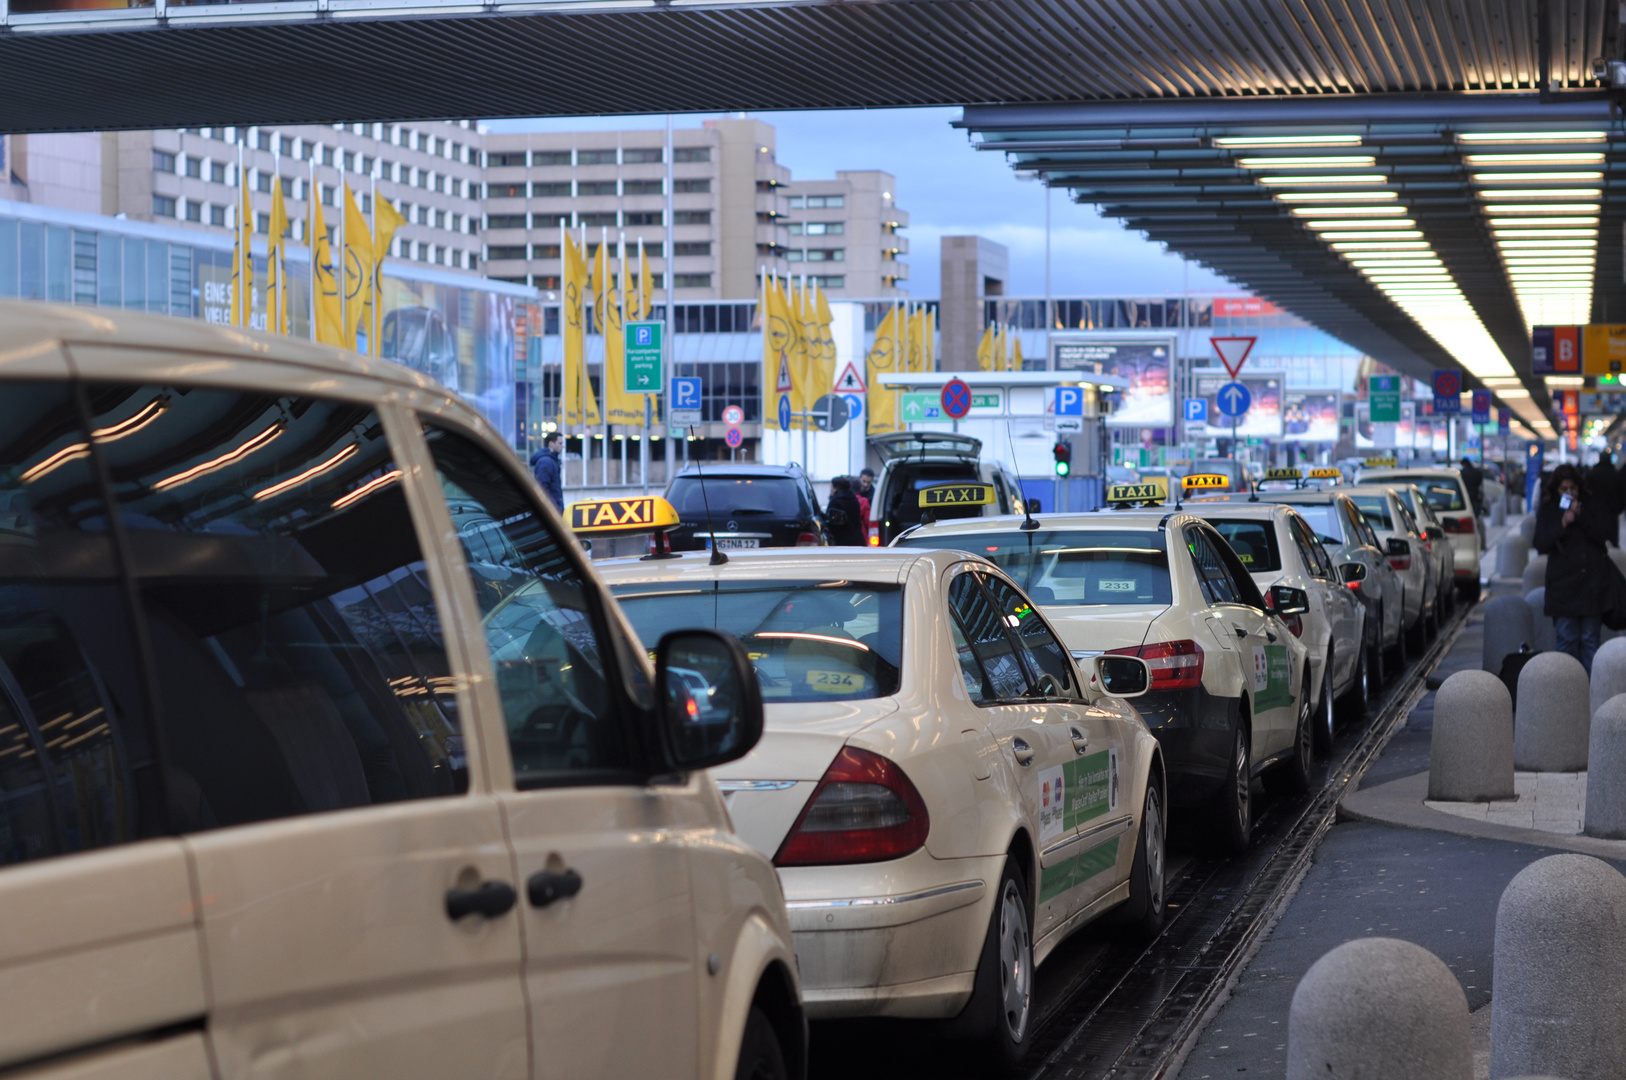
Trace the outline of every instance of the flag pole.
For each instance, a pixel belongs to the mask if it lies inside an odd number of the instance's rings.
[[[233,291],[232,304],[232,320],[235,325],[241,326],[246,325],[243,315],[243,295],[244,291],[242,242],[243,232],[243,223],[241,219],[246,198],[245,193],[247,180],[244,168],[243,144],[240,140],[237,145],[238,182],[239,192],[237,199],[237,216],[234,240],[234,261],[233,272],[236,279]]]
[[[601,424],[604,442],[604,455],[601,461],[601,484],[607,488],[611,442],[611,431],[609,421],[608,396],[609,387],[607,322],[608,318],[608,306],[604,298],[595,294],[595,306],[600,312],[600,330],[604,348],[601,364],[601,390],[600,394]],[[601,226],[601,241],[599,256],[605,269],[604,280],[599,283],[607,295],[610,289],[610,264],[607,246],[607,226]]]
[[[369,354],[375,357],[381,356],[379,337],[381,333],[382,303],[381,289],[382,279],[381,269],[383,255],[377,248],[378,231],[377,226],[377,172],[378,166],[375,160],[374,168],[369,177],[371,187],[370,198],[372,219],[373,265],[368,268],[372,297],[372,314],[369,327]]]
[[[271,235],[268,229],[268,267],[267,330],[272,333],[282,333],[280,314],[281,279],[278,272],[277,259],[279,237]],[[273,148],[273,199],[275,203],[280,183],[280,153]],[[273,220],[272,229],[277,224]]]
[[[319,340],[317,329],[318,253],[317,240],[314,227],[315,221],[315,209],[320,195],[316,180],[314,152],[309,161],[309,176],[306,195],[307,209],[307,245],[310,255],[309,263],[310,271],[309,306],[310,331],[313,342]]]
[[[569,298],[566,283],[568,272],[568,237],[565,217],[559,217],[561,274],[559,279],[560,311],[560,337],[562,346],[568,332]],[[561,356],[561,370],[560,393],[556,411],[557,431],[565,433],[570,403],[567,395],[565,374],[569,361],[563,350]],[[563,495],[567,474],[564,458],[568,450],[568,434],[562,446],[560,467],[561,491]],[[578,387],[577,400],[578,413],[580,409],[580,396]],[[545,332],[545,320],[542,328]]]
[[[338,227],[340,246],[338,265],[336,270],[340,303],[341,325],[341,346],[347,346],[350,351],[355,351],[354,327],[349,321],[347,298],[347,212],[350,195],[347,181],[343,180],[341,159],[341,182],[339,190]]]

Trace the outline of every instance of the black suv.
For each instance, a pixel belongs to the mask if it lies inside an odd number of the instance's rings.
[[[720,463],[698,467],[692,464],[683,467],[664,493],[679,515],[682,523],[668,534],[673,551],[707,549],[714,531],[718,547],[724,550],[747,548],[821,546],[827,543],[824,519],[815,492],[800,465],[780,466]]]

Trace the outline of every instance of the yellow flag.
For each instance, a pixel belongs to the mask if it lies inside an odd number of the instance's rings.
[[[924,369],[923,362],[924,312],[916,309],[909,317],[906,365],[905,370],[910,373],[921,373]]]
[[[897,419],[898,403],[896,391],[881,385],[880,376],[896,373],[898,345],[897,332],[902,319],[899,308],[893,307],[879,324],[866,360],[866,375],[867,387],[865,409],[868,435],[875,435],[893,432],[900,429]]]
[[[1004,328],[996,324],[993,339],[993,370],[1002,372],[1007,370],[1006,354],[1008,345]]]
[[[316,323],[314,329],[315,340],[321,344],[342,345],[344,341],[339,279],[331,244],[329,240],[317,187],[313,184],[310,189],[308,238],[313,252],[315,306]]]
[[[274,333],[285,334],[289,332],[287,310],[287,284],[285,266],[285,247],[288,222],[280,177],[274,182],[268,246],[268,282],[273,288],[268,292],[267,329]]]
[[[373,247],[370,228],[347,183],[344,188],[345,237],[344,270],[344,346],[356,350],[358,327],[365,332],[371,325]]]
[[[1020,335],[1013,335],[1013,351],[1010,369],[1012,371],[1021,371],[1024,363]]]
[[[823,290],[816,290],[818,346],[817,361],[815,365],[812,397],[816,401],[818,397],[834,391],[836,352],[832,329],[833,315]]]
[[[587,265],[580,249],[561,229],[564,268],[562,293],[564,364],[562,419],[563,426],[578,428],[592,427],[601,424],[601,417],[585,366],[584,308],[588,282]]]
[[[254,280],[251,241],[253,230],[253,222],[249,196],[249,188],[246,170],[239,169],[240,200],[234,249],[233,292],[234,321],[237,325],[247,327],[251,325]]]
[[[641,301],[640,314],[640,319],[648,319],[653,311],[654,307],[654,288],[647,254],[640,240],[640,273],[639,277]]]
[[[640,395],[628,393],[625,388],[624,331],[624,316],[619,289],[612,278],[608,243],[604,241],[600,246],[594,265],[595,308],[605,347],[601,389],[605,402],[605,417],[608,423],[641,426],[643,421],[643,403]]]
[[[811,291],[811,286],[804,277],[796,304],[798,330],[798,364],[794,372],[796,387],[795,401],[798,412],[810,412],[820,393],[816,384],[821,349],[817,307]],[[795,426],[813,428],[811,421],[804,418]]]
[[[792,358],[797,334],[794,317],[782,284],[765,275],[763,283],[762,317],[763,345],[764,427],[769,430],[778,430],[779,398],[793,394]],[[794,409],[794,399],[788,404]]]
[[[995,371],[994,360],[994,327],[989,324],[985,329],[978,346],[976,353],[979,371],[990,372]]]
[[[922,312],[922,372],[936,372],[935,346],[936,342],[936,312],[932,308]]]
[[[382,269],[384,259],[389,253],[395,233],[407,220],[388,200],[375,196],[372,280],[373,294],[375,298],[371,338],[376,344],[371,353],[376,356],[381,355],[383,318],[385,314],[385,299]]]

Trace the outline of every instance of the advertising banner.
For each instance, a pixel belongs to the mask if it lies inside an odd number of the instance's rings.
[[[1106,420],[1108,427],[1172,427],[1174,420],[1174,400],[1172,392],[1172,362],[1175,350],[1175,338],[1080,337],[1055,335],[1051,341],[1055,369],[1093,371],[1127,379],[1130,386],[1116,396],[1114,407]]]
[[[1336,443],[1339,436],[1339,419],[1340,393],[1336,390],[1288,390],[1285,395],[1283,422],[1284,438],[1291,441]]]

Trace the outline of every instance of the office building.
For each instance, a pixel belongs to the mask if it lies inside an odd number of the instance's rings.
[[[900,231],[908,225],[908,214],[896,207],[896,178],[879,170],[838,171],[832,180],[792,180],[787,188],[786,261],[792,274],[809,276],[833,298],[881,298],[906,295],[908,243]]]

